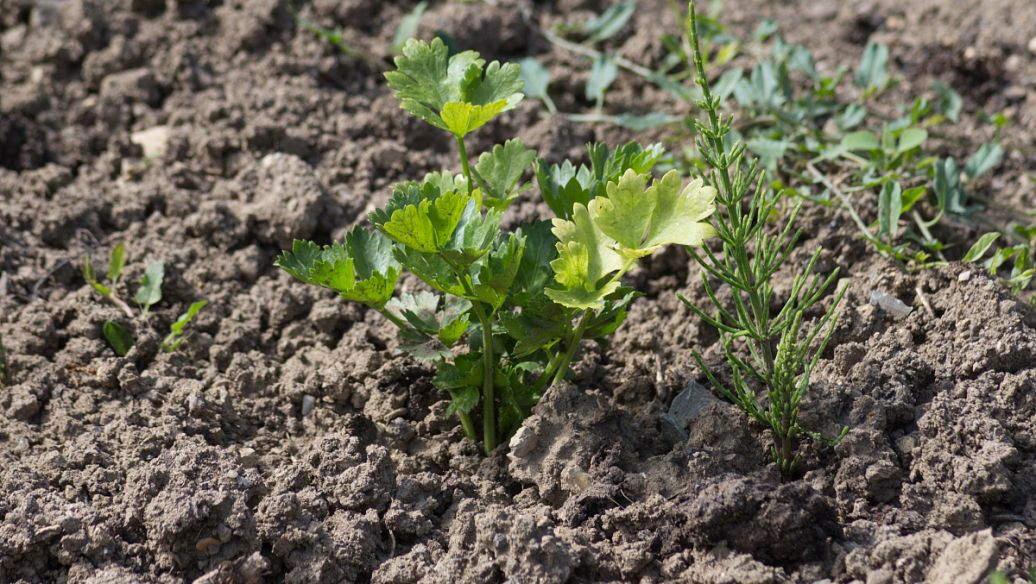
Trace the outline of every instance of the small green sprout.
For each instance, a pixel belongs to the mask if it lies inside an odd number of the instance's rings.
[[[797,420],[800,403],[808,387],[811,374],[829,340],[837,320],[837,308],[846,289],[837,292],[827,311],[809,330],[807,315],[823,298],[838,276],[838,269],[825,278],[812,272],[822,250],[818,247],[807,265],[795,278],[788,298],[775,315],[772,278],[789,257],[800,236],[793,226],[801,202],[791,212],[784,227],[776,234],[770,233],[767,225],[782,197],[780,192],[766,192],[757,161],[746,161],[744,144],[730,139],[732,120],[719,115],[719,98],[712,94],[703,63],[693,3],[689,5],[687,33],[703,98],[698,104],[707,119],[694,122],[698,132],[698,147],[708,168],[707,176],[722,211],[715,214],[712,225],[723,247],[718,255],[707,247],[690,253],[701,266],[702,283],[714,309],[710,312],[681,296],[683,303],[720,332],[720,342],[733,379],[731,385],[723,384],[697,351],[693,358],[715,388],[754,419],[770,427],[774,440],[772,456],[784,480],[792,476],[800,460],[794,445],[800,437],[822,438],[800,426]],[[721,300],[709,278],[727,284],[733,291],[732,303]]]
[[[434,386],[451,396],[447,414],[457,416],[467,438],[481,442],[487,454],[514,433],[550,384],[564,379],[584,339],[601,342],[622,323],[636,292],[621,285],[621,278],[640,258],[667,244],[698,245],[711,231],[703,221],[713,212],[712,192],[699,181],[683,188],[675,171],[651,182],[650,170],[662,154],[661,148],[628,144],[613,152],[601,145],[590,145],[591,166],[547,165],[516,138],[495,146],[470,163],[464,138],[503,111],[511,109],[523,98],[521,72],[515,64],[486,63],[472,50],[449,56],[446,45],[438,38],[430,43],[410,39],[386,76],[403,109],[456,138],[461,174],[437,172],[395,185],[385,206],[369,214],[373,232],[360,225],[329,246],[298,240],[278,257],[275,264],[300,281],[334,290],[343,298],[370,306],[399,328],[401,350],[435,365]],[[559,218],[522,225],[512,233],[501,230],[503,213],[528,186],[522,179],[535,163],[540,192]],[[405,268],[431,289],[395,295],[395,285]]]
[[[107,274],[107,284],[100,282],[96,276],[89,256],[83,256],[82,271],[84,279],[94,290],[121,310],[130,318],[134,318],[134,311],[116,293],[116,289],[119,283],[125,263],[125,247],[124,242],[120,242],[111,250]]]
[[[189,336],[184,334],[184,329],[199,312],[207,305],[208,301],[204,300],[200,300],[193,303],[189,306],[188,310],[179,316],[170,326],[170,332],[164,339],[160,347],[163,352],[174,352]]]
[[[162,293],[161,289],[165,274],[163,262],[156,260],[149,264],[146,269],[137,292],[134,297],[134,301],[142,307],[142,315],[145,319],[151,307],[162,299]]]
[[[97,279],[89,256],[84,256],[82,266],[83,279],[103,297],[120,309],[130,319],[136,319],[139,315],[117,294],[126,260],[126,252],[124,243],[120,242],[111,250],[106,281],[102,283]],[[164,262],[156,259],[147,266],[137,291],[134,296],[134,300],[140,307],[139,319],[146,321],[152,307],[162,300],[162,286],[165,274]],[[171,331],[160,346],[165,353],[175,351],[186,339],[184,328],[208,302],[203,300],[195,303],[171,325]],[[125,356],[134,344],[134,339],[129,330],[117,321],[107,320],[102,324],[102,334],[118,356]]]

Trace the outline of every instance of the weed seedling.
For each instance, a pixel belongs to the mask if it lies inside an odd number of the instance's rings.
[[[504,211],[527,186],[522,179],[537,157],[516,138],[471,158],[465,138],[499,114],[514,108],[523,98],[520,70],[516,64],[486,63],[472,50],[451,55],[441,39],[429,42],[409,40],[386,78],[404,110],[451,135],[456,143],[461,174],[444,171],[395,185],[388,203],[368,216],[374,231],[357,226],[340,241],[324,247],[298,240],[275,263],[298,280],[334,290],[346,300],[360,302],[375,310],[399,328],[402,350],[436,365],[433,384],[450,395],[449,415],[456,414],[467,437],[482,443],[487,454],[514,432],[551,383],[563,380],[584,339],[601,341],[621,324],[635,293],[621,284],[621,278],[642,257],[667,244],[699,245],[712,231],[703,221],[713,212],[712,191],[697,181],[684,188],[674,171],[652,182],[650,173],[662,150],[630,144],[613,151],[601,145],[590,145],[591,166],[536,164],[536,176],[544,198],[559,218],[525,225],[510,233],[500,229]],[[404,268],[422,280],[432,291],[394,295],[394,287]],[[481,414],[481,432],[475,421]]]
[[[692,49],[697,79],[703,96],[698,105],[705,115],[704,121],[696,121],[697,145],[706,164],[709,183],[715,186],[719,209],[712,224],[722,245],[718,254],[706,247],[690,252],[702,268],[702,283],[714,309],[710,312],[681,296],[681,300],[720,333],[722,349],[733,379],[729,385],[722,383],[697,351],[693,354],[697,363],[714,387],[751,417],[770,427],[773,437],[772,456],[784,480],[791,476],[800,460],[794,445],[801,436],[821,437],[801,427],[797,420],[800,403],[809,386],[810,376],[831,336],[837,317],[835,313],[846,288],[837,293],[819,321],[809,328],[807,314],[821,301],[837,277],[838,269],[825,278],[812,272],[822,250],[818,247],[805,267],[795,276],[788,299],[775,313],[775,294],[771,280],[788,258],[800,237],[793,225],[801,202],[795,205],[782,229],[774,235],[767,229],[769,221],[777,212],[782,193],[765,190],[759,163],[746,157],[744,144],[730,139],[732,119],[719,114],[719,98],[713,95],[704,68],[693,4],[689,6],[686,33]],[[732,303],[720,299],[710,278],[729,286],[733,293]]]
[[[106,281],[101,283],[96,276],[89,256],[84,256],[82,264],[82,272],[85,281],[104,298],[120,309],[128,318],[135,319],[139,315],[117,294],[126,260],[125,242],[120,242],[111,250]],[[139,286],[133,298],[140,308],[139,319],[147,321],[151,307],[162,300],[162,286],[165,274],[164,262],[155,260],[147,266]],[[163,352],[172,352],[185,341],[184,328],[208,302],[203,300],[192,304],[189,309],[172,324],[169,332],[161,346]],[[101,327],[103,335],[117,355],[125,356],[134,344],[133,336],[125,326],[114,320],[106,320]]]

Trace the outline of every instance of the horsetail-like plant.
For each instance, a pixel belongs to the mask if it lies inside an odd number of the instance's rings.
[[[510,234],[501,229],[503,213],[525,187],[521,178],[532,167],[537,155],[514,138],[472,159],[464,137],[522,100],[522,82],[517,64],[486,63],[472,50],[450,56],[444,43],[437,38],[430,43],[410,39],[386,77],[405,111],[450,134],[457,144],[461,175],[434,171],[421,180],[398,183],[386,205],[368,215],[374,231],[357,226],[340,241],[324,247],[298,240],[275,263],[300,281],[332,289],[345,299],[372,307],[400,329],[402,350],[436,365],[433,385],[451,395],[448,414],[456,414],[467,437],[482,443],[487,454],[516,430],[551,382],[563,380],[584,339],[601,342],[621,324],[635,292],[621,285],[621,278],[642,257],[667,244],[699,245],[712,229],[702,221],[714,211],[711,193],[699,180],[683,188],[675,171],[651,182],[651,170],[662,153],[660,148],[628,144],[613,151],[602,145],[589,145],[590,165],[535,163],[538,186],[557,219],[524,225]],[[395,284],[405,268],[434,290],[395,296]],[[475,422],[481,404],[481,432]]]
[[[733,379],[729,385],[722,383],[697,350],[693,358],[717,390],[753,418],[770,427],[774,440],[771,454],[784,480],[792,476],[800,460],[795,443],[802,435],[821,440],[821,436],[800,426],[797,419],[801,400],[808,388],[811,374],[830,339],[837,320],[837,308],[846,289],[842,288],[817,322],[808,327],[808,313],[822,301],[839,274],[837,269],[825,278],[813,271],[822,250],[819,246],[794,280],[787,300],[776,310],[772,279],[794,250],[801,233],[793,227],[800,205],[794,205],[783,227],[775,234],[767,228],[782,199],[781,193],[765,189],[757,160],[746,160],[744,144],[731,139],[732,118],[720,115],[720,98],[711,93],[700,47],[694,5],[690,3],[685,32],[692,48],[696,79],[704,97],[697,103],[705,119],[695,121],[697,146],[706,165],[708,182],[716,188],[717,212],[712,223],[722,246],[718,254],[707,247],[689,251],[702,268],[702,282],[713,309],[709,311],[680,296],[681,300],[700,317],[719,331],[722,349]],[[712,281],[728,285],[733,293],[731,303],[720,299]]]

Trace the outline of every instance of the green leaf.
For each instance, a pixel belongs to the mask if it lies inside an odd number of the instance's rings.
[[[878,214],[879,222],[879,234],[885,237],[890,241],[896,238],[898,231],[898,222],[902,212],[902,190],[900,184],[894,180],[884,185],[879,196],[879,210]]]
[[[842,147],[848,150],[875,150],[880,148],[880,143],[878,139],[873,133],[866,131],[857,131],[849,133],[844,136],[841,142]]]
[[[124,242],[119,242],[111,251],[110,259],[108,269],[108,280],[113,287],[117,285],[125,265],[125,246]]]
[[[187,339],[183,335],[184,329],[191,321],[209,302],[205,300],[200,300],[191,304],[186,312],[180,315],[170,326],[170,333],[166,336],[161,345],[161,349],[165,352],[173,352]]]
[[[556,113],[556,107],[549,94],[550,74],[548,70],[537,60],[531,57],[528,57],[519,61],[520,69],[526,95],[534,99],[539,99],[543,101],[549,112]]]
[[[396,70],[384,73],[403,109],[434,126],[461,136],[484,124],[495,115],[513,108],[523,99],[519,65],[493,62],[483,69],[485,62],[473,51],[464,51],[449,57],[449,50],[441,38],[436,38],[430,43],[411,38],[403,44],[402,55],[395,57]]]
[[[964,168],[965,173],[969,179],[973,180],[999,165],[1002,159],[1003,153],[1003,148],[1000,144],[994,143],[987,143],[981,145],[977,151],[969,158]]]
[[[524,306],[532,302],[537,297],[542,295],[544,289],[553,281],[553,273],[549,264],[557,257],[557,240],[551,230],[551,221],[539,221],[532,224],[523,225],[520,230],[525,239],[524,250],[521,257],[521,263],[512,285],[514,293],[513,302],[519,306]]]
[[[879,91],[885,88],[889,81],[887,66],[889,54],[888,47],[883,44],[869,42],[864,49],[859,67],[853,82],[859,87],[869,92]]]
[[[904,153],[914,149],[922,145],[928,136],[927,131],[921,128],[912,127],[904,130],[899,136],[896,151],[898,153]]]
[[[647,176],[638,174],[630,169],[618,181],[607,184],[607,197],[597,197],[588,204],[590,217],[603,233],[617,242],[619,254],[631,259],[646,256],[664,245],[673,244],[696,246],[715,234],[714,228],[704,220],[715,212],[715,189],[704,185],[702,179],[696,178],[681,190],[681,180],[677,170],[670,171],[645,190]]]
[[[593,61],[588,79],[586,84],[585,93],[586,99],[599,104],[603,103],[604,97],[607,90],[616,79],[618,70],[616,64],[612,58],[605,54],[602,54]]]
[[[420,24],[420,22],[427,8],[427,1],[421,1],[414,7],[412,11],[400,20],[394,35],[391,47],[394,53],[399,52],[406,41],[414,36]]]
[[[520,233],[510,233],[507,237],[501,239],[490,253],[477,265],[473,280],[473,289],[477,297],[495,310],[499,309],[506,299],[520,267],[525,245],[525,237]]]
[[[322,248],[313,242],[295,240],[291,251],[283,251],[274,264],[300,281],[334,290],[345,299],[362,303],[381,309],[391,296],[401,272],[399,262],[394,259],[392,242],[379,233],[356,227],[346,235],[343,240]]]
[[[840,130],[849,130],[859,125],[865,119],[868,112],[866,106],[859,104],[849,104],[841,114],[835,118],[836,124]]]
[[[116,321],[108,320],[103,323],[102,331],[105,338],[118,356],[123,357],[129,352],[134,342],[132,337],[128,330]]]
[[[164,277],[164,262],[156,260],[147,266],[139,288],[133,299],[146,310],[160,301],[162,297],[162,293],[161,289]]]
[[[937,95],[937,99],[935,103],[935,110],[942,114],[955,123],[959,122],[959,118],[962,107],[962,99],[959,93],[951,87],[944,84],[938,80],[933,80],[933,89]]]
[[[489,209],[484,216],[480,212],[480,208],[475,200],[471,200],[466,207],[449,242],[438,252],[455,265],[468,266],[487,253],[499,233],[503,215],[503,211]]]
[[[573,208],[571,221],[553,219],[553,232],[557,239],[558,257],[551,262],[557,283],[561,284],[561,289],[547,288],[545,292],[552,300],[564,306],[581,309],[598,309],[603,307],[603,298],[620,286],[617,281],[600,282],[607,276],[625,268],[627,261],[614,249],[618,242],[608,236],[592,221],[587,207],[577,203]]]
[[[903,191],[902,196],[902,209],[901,214],[910,211],[913,207],[923,196],[927,191],[927,185],[921,185]]]
[[[105,298],[110,297],[112,293],[111,289],[100,283],[97,279],[91,262],[89,256],[84,256],[81,269],[85,282],[89,285]]]
[[[435,253],[442,249],[450,240],[467,206],[474,203],[473,196],[460,192],[446,192],[434,198],[426,198],[415,204],[409,204],[392,212],[388,222],[381,223],[374,219],[376,227],[392,239],[405,246],[424,253]]]
[[[522,188],[519,184],[520,179],[536,158],[535,152],[525,147],[519,139],[510,139],[502,145],[496,145],[492,150],[481,155],[474,169],[475,177],[486,196],[484,203],[490,208],[502,210],[515,200]]]
[[[484,105],[477,105],[461,102],[448,102],[439,114],[447,130],[456,136],[463,137],[482,126],[498,114],[506,109],[508,104],[504,99]]]
[[[409,248],[397,247],[394,250],[394,256],[403,266],[427,284],[444,293],[462,297],[466,296],[466,291],[459,281],[451,266],[438,254],[427,254]]]
[[[458,410],[467,413],[473,410],[478,404],[481,398],[480,388],[483,376],[482,364],[480,355],[470,353],[457,356],[453,363],[442,361],[437,364],[437,370],[432,382],[435,387],[441,390],[446,391],[451,395],[452,401],[446,412],[448,416],[453,414]]]
[[[984,234],[975,242],[964,256],[961,261],[965,263],[974,262],[981,258],[1001,235],[999,232],[988,232]]]
[[[626,0],[611,6],[603,12],[583,24],[582,29],[583,34],[587,37],[587,41],[593,43],[605,40],[615,35],[625,26],[635,11],[636,3],[631,0]]]
[[[591,164],[590,168],[584,165],[577,167],[567,160],[560,165],[548,165],[542,160],[537,161],[536,172],[537,183],[542,196],[558,218],[571,219],[572,208],[576,203],[585,205],[604,190],[607,183],[616,181],[630,168],[639,174],[649,173],[664,154],[664,150],[660,144],[654,144],[644,147],[635,142],[630,142],[610,152],[606,144],[592,143],[587,146]]]

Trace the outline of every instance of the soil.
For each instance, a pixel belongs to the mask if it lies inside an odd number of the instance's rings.
[[[454,163],[452,144],[399,109],[374,65],[346,56],[297,27],[279,0],[0,0],[0,327],[11,365],[11,382],[0,389],[0,582],[730,582],[979,583],[995,567],[1017,578],[1036,561],[1036,311],[979,270],[957,264],[913,274],[873,252],[838,209],[809,206],[799,221],[805,232],[792,266],[822,245],[821,272],[841,266],[849,291],[831,348],[822,360],[801,413],[803,424],[831,436],[847,424],[848,436],[834,449],[805,444],[804,475],[783,485],[768,458],[766,433],[729,404],[713,397],[688,356],[695,347],[718,364],[717,336],[676,299],[676,292],[703,301],[697,269],[682,251],[662,251],[629,278],[643,293],[609,347],[587,347],[572,382],[554,386],[510,444],[488,457],[464,438],[425,366],[397,354],[393,329],[378,315],[297,283],[271,265],[276,253],[294,237],[329,241],[386,199],[388,184]],[[936,141],[941,152],[963,158],[995,131],[976,114],[1004,111],[1012,121],[1004,131],[1006,164],[972,187],[992,201],[990,217],[1036,206],[1036,143],[1036,9],[1029,0],[962,3],[958,0],[872,0],[865,3],[728,0],[723,18],[735,34],[748,35],[764,17],[776,20],[789,41],[806,44],[824,71],[855,63],[868,38],[889,44],[898,85],[879,101],[890,109],[942,80],[964,96],[964,117]],[[459,44],[505,60],[535,54],[555,71],[552,91],[561,110],[582,111],[586,61],[553,47],[522,21],[513,3],[463,4],[431,5],[420,32],[445,31]],[[476,136],[477,151],[516,133],[549,160],[582,156],[585,141],[660,138],[664,129],[642,134],[542,117],[540,104],[530,101]],[[115,241],[128,242],[127,282],[135,283],[152,259],[166,262],[164,297],[147,322],[131,322],[84,284],[77,265],[85,253],[100,263]],[[412,2],[314,0],[299,7],[305,16],[329,28],[342,25],[347,44],[378,61]],[[678,30],[664,0],[641,0],[633,25],[608,42],[629,57],[651,65],[663,56],[659,35]],[[681,111],[682,106],[634,77],[621,76],[608,100],[614,111]],[[540,24],[581,20],[608,3],[596,0],[522,3]],[[160,353],[161,332],[196,298],[209,299],[182,350]],[[99,330],[108,318],[132,327],[139,341],[125,358],[115,357]],[[873,291],[900,298],[914,309],[903,318],[870,303]],[[530,192],[517,206],[511,224],[545,212]],[[668,413],[675,398],[695,401],[694,414],[675,421]],[[961,224],[958,254],[981,229]],[[781,274],[776,287],[787,291],[791,272]],[[873,219],[873,193],[860,206]]]

